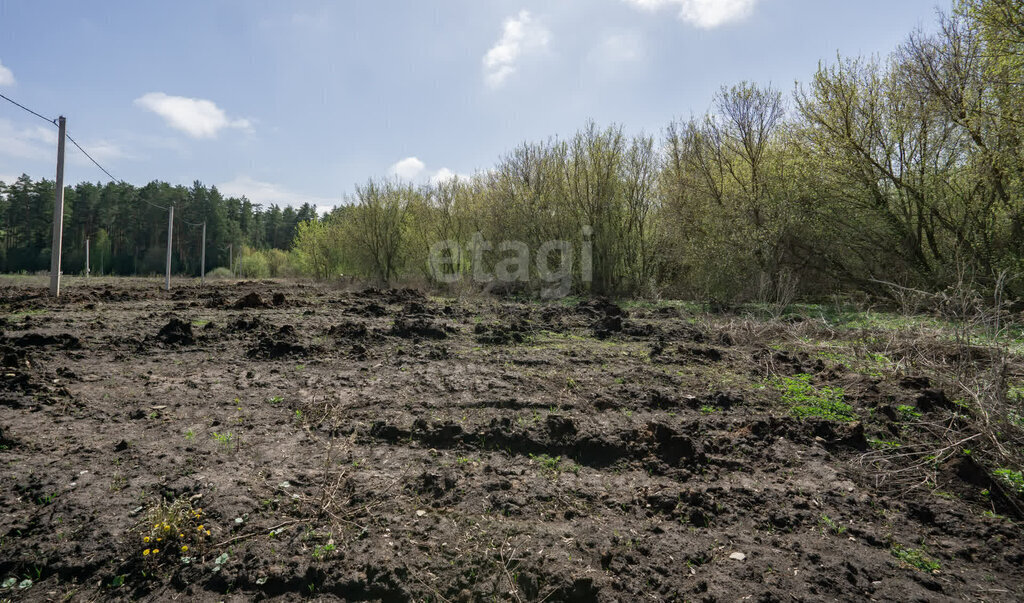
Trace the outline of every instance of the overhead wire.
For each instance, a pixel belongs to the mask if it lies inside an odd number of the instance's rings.
[[[116,178],[105,168],[101,165],[76,141],[72,138],[70,134],[65,133],[66,138],[76,147],[95,165],[113,181],[123,183],[124,181]]]
[[[48,118],[35,111],[8,97],[0,93],[0,98],[2,98],[24,110],[36,116],[53,125],[57,125],[57,120],[55,119]]]
[[[65,137],[87,158],[112,181],[119,183],[123,183],[126,181],[118,179],[114,176],[83,148],[70,134],[65,131]],[[27,112],[43,120],[52,125],[59,125],[57,119],[48,118],[3,94],[0,94],[0,97]],[[145,199],[140,199],[145,203],[155,208],[165,211],[170,211],[169,207],[157,204]],[[201,227],[206,223],[194,223],[184,220],[180,220],[185,224],[194,227]],[[87,238],[97,233],[93,232],[84,236]]]
[[[122,183],[125,181],[115,177],[82,147],[69,133],[65,132],[66,138],[94,164],[99,169],[114,182]],[[53,125],[57,125],[57,120],[48,118],[3,94],[0,94],[0,98],[5,100],[33,115]],[[169,211],[168,207],[154,203],[142,198],[144,202],[153,207],[165,211]]]

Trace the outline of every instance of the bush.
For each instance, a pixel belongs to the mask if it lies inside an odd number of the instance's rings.
[[[271,249],[263,252],[267,261],[270,277],[291,277],[298,276],[300,272],[295,254],[276,249]]]
[[[218,267],[206,273],[206,278],[211,279],[226,279],[233,278],[233,275],[229,269],[224,267]]]
[[[262,252],[254,251],[242,256],[236,263],[236,273],[239,278],[249,278],[254,279],[271,277],[269,265],[265,256]]]

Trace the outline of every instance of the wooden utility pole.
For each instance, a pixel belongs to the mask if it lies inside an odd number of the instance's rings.
[[[88,237],[85,240],[85,275],[87,279],[90,274],[90,241]]]
[[[165,285],[165,290],[169,292],[170,288],[171,269],[172,249],[173,219],[174,209],[172,204],[169,209],[168,230],[167,239],[166,262]]]
[[[64,193],[64,166],[66,119],[60,115],[58,124],[59,130],[55,200],[53,216],[53,225],[51,249],[51,265],[50,294],[55,297],[59,297],[60,289],[62,242]]]
[[[206,240],[206,220],[202,224],[202,235],[201,258],[201,285],[205,285],[205,276]]]

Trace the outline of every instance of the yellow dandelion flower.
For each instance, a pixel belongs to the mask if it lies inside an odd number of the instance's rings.
[[[159,549],[154,549],[153,548],[152,553],[155,554],[159,553]]]
[[[155,540],[157,540],[157,542],[163,541],[161,540],[163,539],[159,537]]]
[[[210,530],[206,530],[205,533],[205,535],[210,536],[211,534]]]
[[[164,530],[167,531],[171,530],[170,529],[170,526],[165,524],[164,526]]]
[[[183,553],[184,552],[187,552],[189,547],[187,545],[183,545],[181,549]]]
[[[150,538],[149,536],[145,536],[143,539],[143,541],[147,543],[150,542]]]
[[[203,526],[202,524],[197,527],[197,531],[201,531],[204,530],[204,524]]]
[[[144,555],[142,556],[148,556],[150,553],[151,552],[150,549],[145,549],[142,554]]]
[[[158,529],[159,528],[159,524],[154,524],[154,529]]]

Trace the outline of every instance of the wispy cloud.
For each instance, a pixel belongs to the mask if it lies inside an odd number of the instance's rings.
[[[673,7],[678,9],[680,19],[694,26],[706,29],[712,29],[731,22],[740,20],[750,15],[759,0],[623,0],[640,8],[653,11]]]
[[[115,142],[103,139],[93,141],[89,140],[78,140],[85,150],[98,162],[105,165],[108,162],[119,159],[133,159],[132,155],[127,152],[119,145]]]
[[[194,138],[214,138],[222,129],[229,128],[251,130],[251,121],[242,118],[232,119],[228,117],[225,111],[209,100],[167,95],[162,92],[150,92],[136,99],[135,104],[164,118],[168,125],[184,132]]]
[[[496,44],[487,52],[483,59],[485,82],[490,88],[499,88],[517,71],[520,59],[524,56],[542,49],[549,44],[551,36],[549,31],[541,24],[535,21],[529,11],[523,10],[517,16],[508,18],[504,23],[503,34]]]
[[[13,73],[10,69],[3,65],[2,61],[0,61],[0,86],[11,86],[15,85],[16,81],[14,77]]]
[[[589,60],[599,73],[608,76],[616,75],[628,69],[635,69],[638,63],[642,62],[646,54],[646,49],[641,35],[634,31],[618,31],[606,34],[599,44],[593,48],[588,57]]]
[[[322,214],[331,209],[338,203],[336,200],[299,193],[273,183],[260,181],[244,175],[240,175],[231,181],[216,185],[223,195],[231,197],[245,197],[252,202],[263,205],[276,204],[280,205],[297,206],[307,203],[317,206],[318,212]]]
[[[26,167],[38,168],[35,162],[52,163],[56,159],[58,132],[56,128],[43,125],[38,126],[18,127],[8,120],[0,119],[0,155],[4,155],[34,164]],[[108,167],[112,160],[131,158],[121,145],[109,140],[80,138],[75,138],[96,161]],[[67,160],[74,165],[91,165],[89,159],[68,142],[67,147]]]
[[[0,154],[20,159],[45,161],[56,157],[56,149],[57,133],[54,128],[43,126],[17,127],[10,120],[0,119]]]

